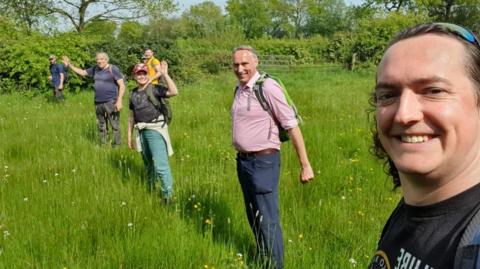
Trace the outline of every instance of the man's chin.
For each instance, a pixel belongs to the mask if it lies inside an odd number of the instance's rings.
[[[247,84],[249,80],[250,79],[245,78],[241,78],[240,80],[239,78],[239,82],[242,84]]]

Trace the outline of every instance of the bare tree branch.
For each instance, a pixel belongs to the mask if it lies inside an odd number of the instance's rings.
[[[78,32],[82,32],[86,24],[99,19],[126,20],[132,20],[141,18],[149,15],[150,14],[160,14],[174,9],[175,7],[172,0],[90,0],[54,0],[54,6],[50,10],[54,13],[58,14],[66,18],[75,28]]]

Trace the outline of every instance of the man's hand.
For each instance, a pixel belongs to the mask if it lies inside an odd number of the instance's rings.
[[[164,60],[163,59],[160,63],[160,71],[161,75],[168,74],[168,63]]]
[[[66,56],[62,56],[62,61],[65,67],[68,67],[70,65],[70,61],[68,57]]]
[[[50,76],[52,75],[48,76],[48,80],[52,81],[50,80],[52,80],[52,76]]]
[[[305,184],[309,182],[314,179],[314,174],[312,169],[310,165],[308,165],[304,167],[302,166],[300,178],[301,183]]]
[[[120,100],[115,103],[115,108],[117,112],[121,112],[120,111],[123,107],[122,103]]]
[[[132,139],[130,138],[129,138],[128,137],[127,142],[129,149],[135,150],[135,145],[136,144],[132,143]]]
[[[303,136],[298,126],[287,130],[297,154],[301,167],[300,181],[304,184],[312,180],[314,176],[314,174],[307,156],[307,154],[304,142]]]

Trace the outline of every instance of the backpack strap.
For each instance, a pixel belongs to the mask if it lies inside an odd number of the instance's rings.
[[[158,99],[154,94],[153,90],[153,86],[150,84],[149,83],[145,89],[145,91],[147,95],[149,101],[160,111],[161,103]]]
[[[269,112],[269,114],[272,114],[271,108],[264,94],[263,87],[263,85],[265,81],[270,76],[266,73],[262,73],[259,78],[255,83],[254,88],[253,86],[253,91],[257,99],[264,110]]]
[[[153,91],[153,87],[155,87],[151,84],[148,84],[146,88],[145,89],[148,99],[154,106],[163,116],[163,120],[164,122],[162,126],[163,128],[168,121],[168,115],[164,114],[167,113],[163,108],[164,104],[164,103],[155,96]]]
[[[457,247],[454,263],[454,269],[471,269],[480,268],[480,208],[477,208],[474,216],[473,216],[465,230]]]
[[[267,111],[275,123],[279,130],[279,132],[283,129],[280,124],[279,122],[273,113],[273,112],[270,105],[265,96],[263,88],[263,85],[266,79],[270,77],[267,73],[261,73],[260,77],[259,78],[255,83],[254,88],[253,86],[253,91],[258,101],[264,110]],[[272,132],[271,128],[270,126],[268,137],[268,139],[270,139]]]

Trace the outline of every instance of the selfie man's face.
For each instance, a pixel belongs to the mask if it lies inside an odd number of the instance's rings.
[[[381,144],[399,171],[401,175],[420,175],[436,179],[440,178],[445,179],[456,176],[475,162],[480,148],[480,119],[477,105],[474,85],[468,76],[465,66],[465,50],[461,42],[451,37],[429,34],[401,40],[388,49],[378,68],[376,90],[377,106],[376,111],[377,127]]]
[[[257,70],[258,61],[250,51],[246,50],[239,50],[234,53],[233,58],[233,66],[234,72],[238,79],[240,85],[244,86],[255,74]]]

